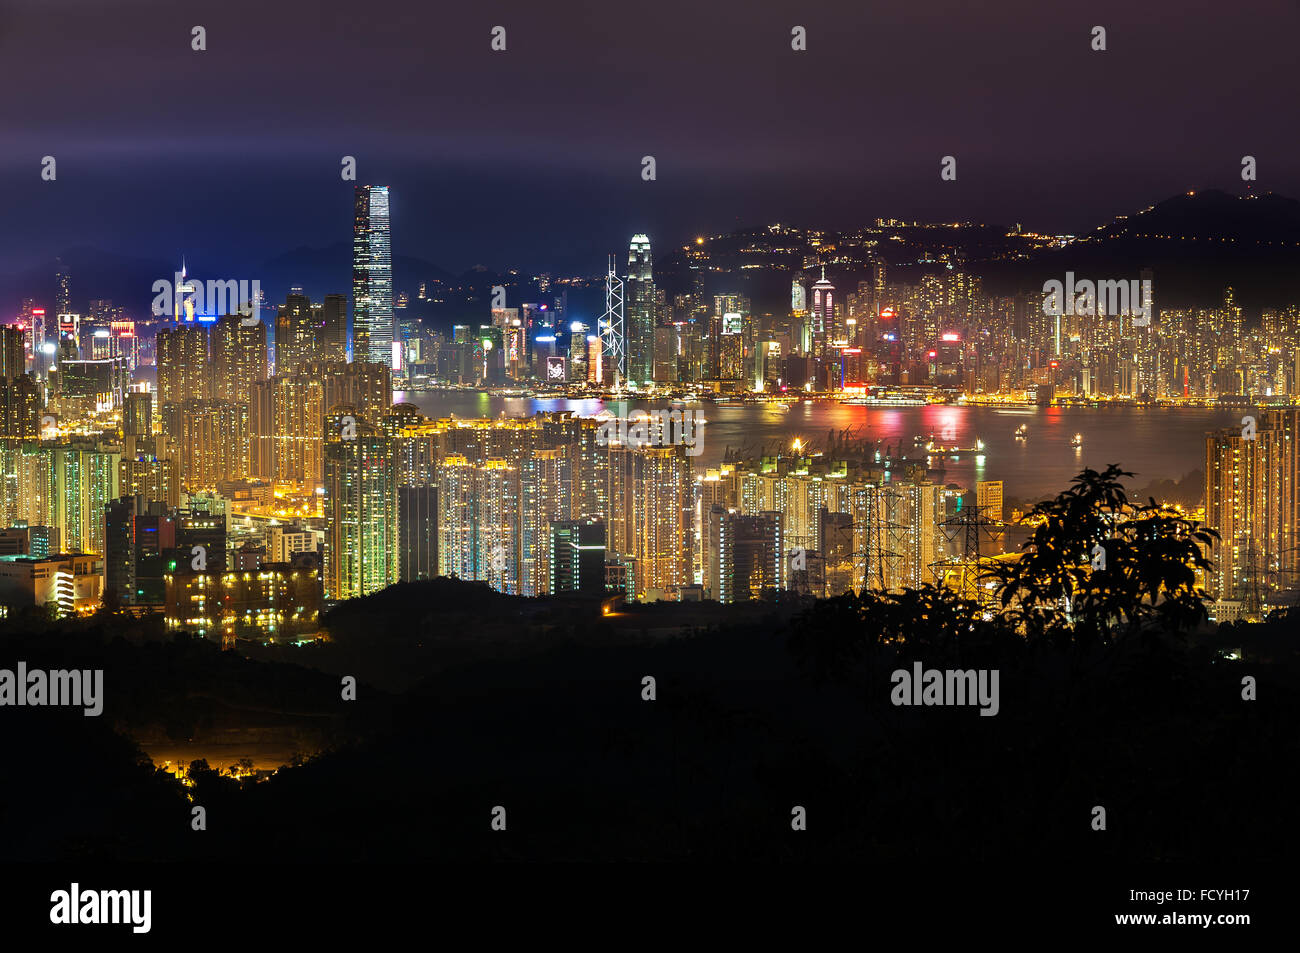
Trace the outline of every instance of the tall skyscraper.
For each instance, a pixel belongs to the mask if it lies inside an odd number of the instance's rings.
[[[627,374],[630,381],[641,383],[651,381],[653,374],[653,350],[655,315],[655,291],[653,279],[653,265],[649,238],[642,233],[632,237],[629,250],[628,270],[625,286],[625,317],[627,328]]]
[[[324,510],[327,526],[325,541],[325,597],[333,599],[357,598],[383,589],[394,581],[396,564],[395,527],[396,494],[393,480],[392,441],[369,423],[350,405],[338,405],[327,415],[324,461]]]
[[[354,320],[353,359],[358,362],[372,362],[394,368],[393,344],[396,339],[394,310],[389,202],[389,191],[387,186],[357,186],[355,191],[353,257],[353,296]]]
[[[260,322],[251,326],[243,324],[238,315],[220,317],[212,328],[210,339],[212,396],[217,399],[248,403],[254,383],[265,380],[267,373],[267,357],[266,326]]]

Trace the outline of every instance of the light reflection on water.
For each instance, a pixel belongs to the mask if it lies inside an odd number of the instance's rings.
[[[943,460],[943,480],[971,487],[975,480],[1004,480],[1008,497],[1035,497],[1061,490],[1084,466],[1100,469],[1113,462],[1137,475],[1127,482],[1135,490],[1156,479],[1178,479],[1204,466],[1205,431],[1240,425],[1241,410],[1193,408],[1037,408],[933,405],[877,408],[828,402],[805,402],[784,411],[772,404],[701,405],[708,423],[703,429],[703,453],[694,459],[697,467],[717,466],[728,449],[788,446],[796,438],[824,447],[830,433],[855,427],[855,436],[879,442],[895,456],[924,463],[925,453],[912,439],[917,436],[948,447],[973,448],[977,439],[984,440],[984,465],[979,467],[972,452]],[[500,397],[474,392],[398,392],[394,399],[413,403],[429,416],[489,417],[530,415],[540,411],[573,411],[592,416],[605,406],[603,402]],[[628,401],[626,411],[665,407],[665,402]],[[1022,423],[1029,426],[1025,439],[1017,440],[1013,433]],[[1075,433],[1082,434],[1082,447],[1070,446]]]

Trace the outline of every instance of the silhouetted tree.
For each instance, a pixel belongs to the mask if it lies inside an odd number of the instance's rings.
[[[1206,620],[1205,592],[1196,585],[1197,573],[1212,567],[1205,553],[1218,534],[1183,516],[1179,510],[1149,500],[1147,504],[1133,505],[1128,501],[1121,478],[1133,475],[1112,464],[1103,472],[1087,469],[1074,478],[1070,487],[1055,498],[1037,504],[1024,520],[1036,526],[1017,559],[996,565],[984,575],[997,581],[999,600],[1007,616],[1031,638],[1047,635],[1068,637],[1081,642],[1110,639],[1118,629],[1134,629],[1153,624],[1170,631],[1184,631]]]

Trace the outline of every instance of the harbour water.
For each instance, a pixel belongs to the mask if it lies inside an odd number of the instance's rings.
[[[1100,469],[1113,462],[1136,474],[1127,482],[1134,491],[1160,479],[1178,480],[1204,467],[1205,432],[1240,425],[1241,410],[1196,408],[1050,408],[934,405],[884,408],[828,402],[807,402],[792,404],[787,411],[777,404],[697,405],[704,413],[703,448],[694,465],[714,468],[729,449],[789,446],[796,439],[825,447],[829,433],[854,428],[856,437],[883,443],[894,457],[907,456],[910,461],[925,462],[926,453],[914,438],[948,447],[974,448],[978,439],[984,443],[982,463],[970,451],[931,457],[931,467],[943,466],[943,480],[972,488],[976,480],[1003,480],[1007,498],[1039,498],[1065,488],[1072,477],[1085,467]],[[597,400],[582,401],[499,397],[482,392],[397,392],[393,399],[415,404],[428,416],[488,417],[527,416],[540,411],[572,411],[594,415],[607,405]],[[630,401],[608,407],[615,413],[664,408],[664,403]],[[1014,435],[1021,424],[1027,428],[1022,439]],[[1080,447],[1071,445],[1076,434],[1082,436]]]

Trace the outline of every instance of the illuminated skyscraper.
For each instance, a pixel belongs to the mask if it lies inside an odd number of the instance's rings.
[[[243,324],[237,315],[220,317],[212,328],[210,338],[212,395],[217,399],[241,402],[248,402],[254,383],[265,380],[267,373],[267,357],[266,326],[260,322],[251,326]]]
[[[812,350],[815,356],[822,356],[835,327],[835,287],[825,278],[825,270],[823,266],[820,278],[812,287],[811,329]]]
[[[396,338],[394,308],[389,203],[389,191],[387,186],[357,186],[355,191],[353,255],[353,298],[354,318],[353,361],[382,364],[390,368],[394,367],[393,345]]]
[[[155,346],[157,370],[158,410],[168,403],[180,403],[189,399],[203,399],[211,396],[208,361],[209,355],[208,326],[201,324],[187,324],[178,326],[160,328],[157,333]]]
[[[655,292],[653,278],[653,264],[649,238],[642,233],[632,237],[629,250],[628,270],[625,286],[625,313],[627,332],[627,376],[630,381],[643,383],[652,380],[653,344],[655,317]]]
[[[636,559],[637,597],[653,596],[693,582],[691,547],[693,519],[693,484],[690,461],[681,445],[640,448],[628,453],[631,465],[632,517],[630,529],[632,552]]]
[[[1206,439],[1206,473],[1205,524],[1221,534],[1210,554],[1214,567],[1205,585],[1211,596],[1221,602],[1239,603],[1242,614],[1257,617],[1276,589],[1292,585],[1296,567],[1297,463],[1296,434],[1300,411],[1290,407],[1260,414],[1253,434],[1240,428],[1211,432]],[[1228,617],[1220,612],[1220,621]]]
[[[277,310],[275,337],[275,369],[277,375],[295,373],[303,363],[324,357],[323,315],[299,289],[295,288],[287,295],[285,304]]]
[[[767,589],[781,590],[786,587],[784,575],[785,564],[782,514],[772,510],[749,516],[729,511],[715,504],[705,516],[705,534],[706,571],[703,583],[707,596],[725,604],[760,598]]]
[[[396,491],[393,478],[391,441],[348,406],[333,407],[325,420],[324,507],[327,530],[325,538],[325,595],[331,599],[356,598],[381,590],[395,581],[397,565],[396,526]]]

